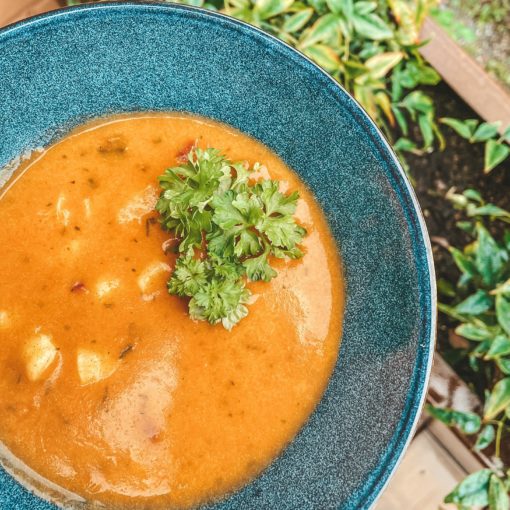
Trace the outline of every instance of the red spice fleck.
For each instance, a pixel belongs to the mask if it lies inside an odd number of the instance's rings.
[[[78,281],[74,283],[71,288],[71,292],[82,292],[87,291],[87,290],[84,283]]]
[[[188,160],[188,155],[190,151],[194,148],[196,143],[195,141],[191,141],[186,144],[178,153],[176,159],[178,163],[186,163]]]

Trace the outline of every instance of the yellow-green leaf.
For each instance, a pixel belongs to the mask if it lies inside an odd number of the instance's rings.
[[[286,11],[291,7],[295,0],[257,0],[253,10],[254,16],[261,20],[264,20],[273,17]]]
[[[470,139],[472,135],[471,127],[463,121],[453,118],[445,118],[440,118],[440,122],[450,127],[456,131],[459,135],[466,139]]]
[[[307,8],[302,10],[295,13],[285,20],[283,26],[283,30],[287,32],[293,33],[303,28],[306,24],[311,18],[314,12],[312,8]]]
[[[505,355],[510,354],[510,338],[503,335],[499,335],[491,342],[489,350],[486,355],[484,359],[496,359]]]
[[[339,19],[337,15],[330,13],[318,18],[310,29],[304,33],[300,44],[301,49],[314,44],[325,41],[339,32]]]
[[[375,94],[375,100],[377,104],[384,114],[390,123],[391,127],[395,125],[395,120],[391,106],[391,102],[389,97],[386,92],[380,91]]]
[[[490,420],[496,418],[500,413],[504,411],[506,407],[510,405],[510,376],[499,381],[494,387],[486,403],[484,415],[485,420]]]
[[[371,78],[378,79],[382,78],[402,60],[403,56],[403,52],[387,52],[371,57],[365,62],[365,66],[370,70]]]
[[[343,13],[346,18],[350,18],[352,16],[353,6],[353,0],[326,0],[327,4],[331,11],[338,14]]]
[[[327,71],[331,72],[335,71],[339,68],[340,62],[338,55],[329,47],[325,45],[321,44],[315,44],[304,49],[304,53],[313,60],[320,66]]]
[[[377,15],[372,13],[364,16],[353,16],[353,24],[356,31],[360,36],[377,41],[391,38],[393,35],[391,28]]]

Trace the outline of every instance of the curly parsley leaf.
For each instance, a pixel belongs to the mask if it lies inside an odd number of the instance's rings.
[[[166,170],[159,180],[162,191],[156,207],[160,214],[162,227],[173,232],[179,240],[179,256],[173,273],[168,283],[168,289],[171,294],[189,298],[189,312],[192,319],[209,321],[212,325],[221,322],[225,328],[230,329],[248,314],[247,304],[251,294],[245,285],[245,280],[268,282],[278,274],[270,264],[271,257],[298,259],[304,255],[299,246],[307,231],[296,223],[294,216],[299,196],[297,192],[286,194],[281,192],[278,181],[267,179],[257,183],[250,183],[250,168],[246,163],[230,161],[216,149],[206,149],[192,148],[183,164]],[[257,163],[252,169],[257,170],[261,167]]]

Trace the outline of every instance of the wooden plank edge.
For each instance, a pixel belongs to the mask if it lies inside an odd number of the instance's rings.
[[[13,10],[11,5],[11,9],[2,11],[3,0],[0,0],[0,27],[4,26],[29,17],[53,10],[57,9],[62,7],[62,3],[57,0],[45,0],[26,2],[19,2],[19,5],[15,5],[20,9]]]
[[[436,23],[432,19],[427,18],[422,28],[421,35],[422,40],[429,40],[428,44],[419,49],[421,53],[438,72],[449,86],[474,110],[485,120],[489,122],[502,121],[501,132],[510,124],[510,93],[492,77]]]
[[[452,408],[459,411],[480,413],[482,409],[482,404],[478,398],[467,385],[436,351],[434,361],[427,398],[427,402],[435,406]],[[432,433],[444,449],[448,451],[452,458],[468,472],[472,472],[483,468],[498,469],[493,460],[494,449],[493,445],[482,452],[473,451],[477,436],[469,436],[461,433],[455,428],[451,428],[436,420],[431,420],[427,425],[427,430]]]

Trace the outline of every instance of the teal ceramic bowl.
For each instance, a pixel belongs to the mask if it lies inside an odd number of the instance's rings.
[[[212,510],[369,509],[385,486],[411,438],[423,402],[433,354],[436,307],[432,257],[425,227],[414,193],[387,142],[359,105],[336,83],[308,59],[281,42],[245,24],[217,14],[180,6],[127,2],[85,6],[44,15],[10,26],[0,32],[0,168],[28,149],[50,143],[76,125],[88,119],[113,113],[136,111],[184,111],[211,117],[248,133],[266,144],[296,171],[314,193],[328,219],[344,263],[347,286],[347,301],[340,355],[324,397],[296,438],[257,479],[223,500],[203,507]],[[6,472],[0,470],[0,508],[45,510],[53,507],[17,484]]]

